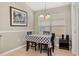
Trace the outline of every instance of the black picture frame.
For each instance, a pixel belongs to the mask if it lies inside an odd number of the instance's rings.
[[[10,6],[10,26],[20,26],[24,27],[28,25],[28,17],[27,12],[17,8]]]

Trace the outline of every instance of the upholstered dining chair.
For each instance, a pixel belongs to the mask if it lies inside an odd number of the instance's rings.
[[[28,35],[32,35],[32,31],[28,31],[27,34]]]
[[[49,35],[50,33],[50,31],[43,31],[44,36],[45,35]]]
[[[44,50],[48,51],[48,44],[43,44],[42,42],[41,47],[40,51],[41,49],[40,53],[42,53],[42,50]],[[54,51],[54,45],[55,33],[52,33],[51,39],[52,47],[53,53]]]
[[[35,42],[30,42],[31,44],[30,45],[31,47],[35,47],[35,51],[36,51],[37,43]],[[32,35],[32,31],[30,31],[26,33],[28,34],[26,35]]]
[[[43,35],[50,35],[50,31],[43,31]],[[41,44],[45,46],[42,47],[44,47],[43,50],[47,50],[46,47],[47,49],[47,44],[43,44]],[[38,49],[42,48],[41,47],[40,45],[41,45],[40,43],[38,43]]]

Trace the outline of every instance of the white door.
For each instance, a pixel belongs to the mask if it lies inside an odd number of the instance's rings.
[[[72,24],[72,53],[78,55],[79,55],[79,34],[78,36],[79,32],[79,3],[72,3],[71,8],[71,12]]]

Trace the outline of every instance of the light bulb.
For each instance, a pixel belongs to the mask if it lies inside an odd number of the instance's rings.
[[[50,18],[50,15],[46,15],[45,18],[46,20]]]
[[[50,15],[45,15],[49,18],[50,18]]]

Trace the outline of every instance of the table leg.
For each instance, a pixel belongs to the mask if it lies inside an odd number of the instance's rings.
[[[40,43],[38,43],[38,48],[40,51]]]
[[[26,47],[26,51],[28,51],[29,47],[29,41],[26,41],[26,45],[27,43]]]
[[[48,48],[48,56],[52,56],[52,49],[50,48]]]
[[[35,50],[36,52],[36,48],[37,44],[35,42]]]
[[[52,43],[52,50],[54,54],[54,43]]]

